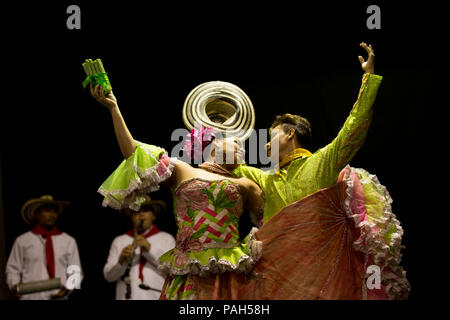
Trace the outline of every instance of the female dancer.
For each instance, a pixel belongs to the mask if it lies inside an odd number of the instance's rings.
[[[98,191],[105,196],[103,204],[118,209],[127,207],[137,210],[145,198],[145,194],[157,190],[160,183],[172,189],[178,229],[175,248],[163,255],[160,259],[162,269],[169,274],[161,294],[161,299],[190,299],[197,298],[200,291],[205,299],[225,298],[230,299],[238,299],[238,292],[230,287],[243,279],[244,274],[250,272],[261,255],[261,242],[255,240],[254,235],[256,228],[247,236],[244,242],[239,241],[238,222],[244,206],[251,212],[262,213],[264,202],[261,190],[257,184],[246,178],[234,178],[225,167],[212,163],[206,163],[197,168],[168,156],[164,149],[135,141],[127,127],[119,109],[116,98],[112,92],[105,96],[102,87],[91,85],[91,93],[95,99],[108,108],[111,114],[117,139],[125,160],[103,184]],[[237,157],[239,146],[232,138],[214,142],[216,150],[220,150],[226,154],[227,150],[234,150]],[[210,280],[207,285],[203,285],[205,278]]]

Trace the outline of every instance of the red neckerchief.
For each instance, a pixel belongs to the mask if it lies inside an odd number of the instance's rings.
[[[45,246],[46,254],[47,268],[50,278],[55,278],[54,253],[53,244],[51,236],[54,235],[58,235],[62,233],[63,232],[59,231],[55,226],[52,230],[48,231],[38,224],[31,230],[34,234],[39,234],[46,237]]]
[[[141,247],[140,254],[140,258],[139,273],[139,277],[142,283],[144,281],[143,270],[143,268],[146,262],[147,262],[142,253],[142,249]],[[161,231],[154,224],[151,229],[145,234],[143,235],[145,239]],[[132,229],[126,232],[126,234],[133,238],[135,237],[136,233],[137,232],[135,228]]]

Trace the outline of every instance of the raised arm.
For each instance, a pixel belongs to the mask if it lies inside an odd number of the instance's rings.
[[[117,168],[102,184],[97,191],[104,196],[102,205],[111,207],[118,210],[125,208],[129,208],[135,211],[139,211],[140,206],[145,199],[145,194],[155,191],[159,189],[159,185],[163,183],[172,188],[178,180],[178,174],[182,178],[186,170],[186,166],[181,165],[183,162],[169,156],[165,149],[157,146],[143,143],[133,139],[120,112],[116,98],[112,92],[105,96],[103,88],[97,85],[95,89],[91,86],[91,92],[92,96],[109,110],[112,116],[115,133],[122,153],[125,158]]]
[[[382,77],[374,74],[374,54],[372,46],[368,46],[364,43],[359,44],[368,52],[368,60],[366,61],[360,56],[358,57],[362,68],[365,73],[363,77],[362,84],[356,101],[349,115],[342,128],[335,139],[329,144],[314,155],[321,163],[321,172],[324,177],[323,182],[327,185],[334,182],[340,170],[347,165],[361,147],[364,142],[366,136],[371,122],[373,113],[372,108]]]
[[[90,90],[92,95],[96,100],[102,104],[107,107],[111,114],[113,122],[115,134],[120,147],[121,151],[123,155],[126,159],[130,157],[133,153],[136,148],[136,144],[130,132],[129,131],[121,113],[118,106],[117,100],[112,91],[106,95],[104,93],[104,87],[97,85],[94,89],[91,82],[90,86]]]

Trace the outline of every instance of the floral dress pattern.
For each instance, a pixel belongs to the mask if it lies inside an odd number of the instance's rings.
[[[239,190],[239,186],[228,180],[210,181],[199,179],[192,179],[181,184],[175,191],[175,211],[178,228],[175,248],[164,254],[160,259],[160,269],[169,274],[161,299],[195,298],[195,286],[189,277],[193,275],[204,277],[229,272],[248,273],[261,256],[261,243],[254,238],[255,227],[243,243],[239,239],[239,217],[243,210],[242,197]]]
[[[173,193],[175,216],[178,228],[175,248],[167,252],[160,257],[160,270],[168,275],[160,299],[196,299],[196,290],[199,286],[193,277],[213,277],[228,273],[245,274],[251,271],[255,263],[259,260],[262,250],[261,242],[255,240],[254,235],[258,228],[253,228],[250,233],[242,242],[239,238],[239,218],[243,211],[243,200],[239,186],[231,181],[226,179],[215,181],[210,181],[199,179],[192,179],[181,183]],[[100,194],[105,195],[104,206],[110,205],[115,208],[129,207],[137,209],[140,205],[142,196],[147,192],[158,189],[158,184],[168,178],[172,172],[176,159],[169,158],[163,149],[137,142],[137,148],[131,157],[124,161],[99,189]]]

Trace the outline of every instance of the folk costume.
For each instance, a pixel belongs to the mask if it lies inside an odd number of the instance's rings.
[[[175,246],[175,241],[169,233],[159,230],[157,226],[153,225],[152,227],[144,231],[143,235],[150,244],[150,250],[146,251],[141,248],[136,248],[134,257],[131,263],[130,275],[131,295],[131,300],[158,300],[165,278],[165,274],[158,270],[158,260],[161,255]],[[109,282],[116,282],[116,300],[120,300],[124,299],[126,291],[126,284],[122,278],[126,271],[128,265],[119,263],[119,257],[122,250],[127,246],[132,244],[137,230],[134,228],[115,238],[112,243],[107,261],[104,267],[104,273],[105,279]],[[143,283],[149,289],[145,290],[139,286]]]
[[[364,170],[349,168],[347,164],[362,144],[371,120],[371,110],[381,78],[375,75],[365,74],[357,102],[339,135],[330,145],[313,154],[305,150],[295,150],[289,166],[274,174],[264,173],[246,166],[241,166],[232,173],[246,176],[259,184],[265,193],[264,224],[260,229],[254,228],[242,242],[239,238],[238,223],[242,212],[243,196],[238,187],[225,175],[223,179],[211,181],[196,178],[181,183],[173,193],[175,216],[178,228],[175,248],[160,257],[160,269],[168,273],[160,299],[395,299],[408,297],[409,285],[400,264],[402,228],[390,209],[391,199],[387,191],[376,178]],[[138,142],[133,155],[126,159],[101,186],[99,192],[105,196],[103,203],[119,209],[123,207],[138,208],[145,194],[158,189],[159,184],[170,177],[176,159],[168,157],[164,149]],[[381,273],[379,283],[367,286],[368,276],[367,271],[370,266],[378,267]]]
[[[66,233],[59,230],[56,226],[49,231],[36,224],[31,230],[19,236],[14,242],[6,267],[6,273],[7,283],[10,289],[17,284],[59,278],[62,286],[66,283],[68,276],[68,270],[69,266],[77,266],[80,273],[80,282],[82,277],[81,265],[76,240]],[[25,203],[22,209],[22,217],[28,225],[33,226],[35,213],[37,209],[45,205],[57,206],[59,214],[68,203],[67,202],[54,200],[52,196],[43,196],[38,199],[31,199]],[[44,291],[21,295],[20,299],[27,300],[48,300],[53,295],[57,293],[59,289]]]

